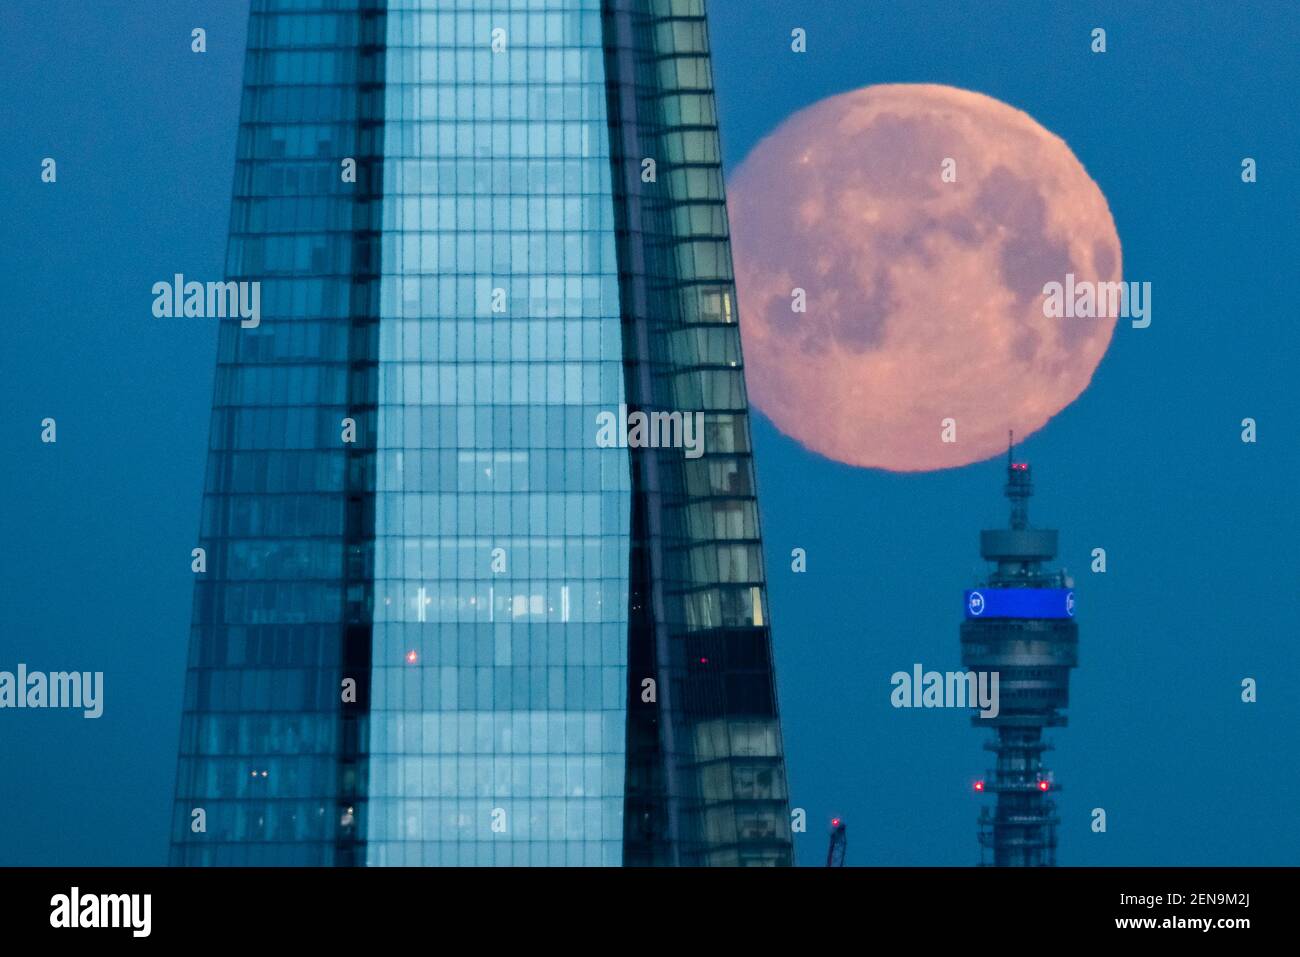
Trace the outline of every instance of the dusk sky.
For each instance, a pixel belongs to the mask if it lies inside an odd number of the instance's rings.
[[[732,172],[785,118],[825,97],[877,83],[937,83],[983,93],[1018,109],[1066,142],[1107,199],[1122,246],[1124,279],[1153,284],[1152,325],[1141,330],[1121,321],[1089,387],[1017,452],[1035,467],[1031,520],[1061,530],[1061,563],[1075,576],[1080,644],[1066,727],[1053,730],[1061,865],[1294,865],[1300,832],[1292,807],[1300,793],[1300,653],[1296,626],[1297,442],[1295,289],[1300,278],[1300,132],[1295,105],[1300,22],[1291,4],[1074,4],[950,3],[941,17],[905,2],[710,0],[710,23],[725,165]],[[219,276],[226,242],[247,10],[242,0],[119,3],[15,0],[0,32],[0,138],[6,346],[1,353],[0,478],[0,666],[104,671],[105,716],[92,722],[71,711],[0,712],[0,865],[165,863],[192,596],[189,556],[198,529],[216,342],[216,323],[153,320],[150,287],[161,278]],[[795,837],[799,864],[823,861],[831,815],[847,819],[850,865],[971,865],[980,858],[975,836],[988,733],[971,728],[967,711],[893,709],[889,676],[900,669],[958,669],[962,592],[982,577],[978,530],[1006,523],[1002,456],[960,468],[903,475],[839,464],[807,450],[755,414],[755,445],[791,806],[808,810],[809,832]],[[40,161],[58,158],[58,184],[41,184]],[[40,421],[57,418],[58,444],[40,443]],[[192,27],[206,27],[208,53],[190,53]],[[807,29],[808,53],[790,52],[792,28]],[[1091,29],[1107,29],[1107,53],[1089,51]],[[1095,547],[1107,549],[1107,573],[1089,573]],[[1242,158],[1258,161],[1258,183],[1242,183]],[[1258,681],[1258,702],[1241,702],[1241,680]],[[793,548],[807,550],[807,573],[790,571]],[[1107,810],[1107,833],[1089,830],[1095,807]],[[1257,420],[1258,442],[1240,441],[1245,417]]]

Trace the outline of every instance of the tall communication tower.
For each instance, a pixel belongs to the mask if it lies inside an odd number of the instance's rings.
[[[1062,571],[1043,567],[1057,555],[1058,531],[1030,527],[1027,502],[1032,493],[1030,465],[1013,461],[1009,446],[1005,493],[1011,504],[1009,527],[980,531],[981,556],[995,566],[982,586],[965,592],[965,619],[960,630],[963,663],[969,670],[998,674],[998,707],[996,716],[973,715],[972,724],[994,730],[995,738],[984,746],[996,755],[996,765],[974,789],[996,795],[995,809],[982,808],[980,817],[981,863],[999,866],[1055,866],[1057,809],[1052,794],[1058,789],[1042,758],[1051,746],[1043,740],[1043,728],[1066,725],[1069,673],[1077,663],[1078,633],[1071,582]]]

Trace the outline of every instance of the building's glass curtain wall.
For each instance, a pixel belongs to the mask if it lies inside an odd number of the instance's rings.
[[[388,5],[380,355],[375,634],[373,664],[368,861],[388,865],[593,865],[621,863],[626,694],[627,590],[630,505],[627,450],[597,448],[597,414],[618,407],[624,393],[599,0],[390,0]]]
[[[173,821],[173,864],[320,865],[351,862],[357,837],[355,802],[365,789],[361,749],[369,643],[372,456],[363,443],[342,442],[343,419],[355,417],[361,437],[373,431],[375,264],[378,183],[374,134],[383,56],[374,35],[382,20],[374,3],[321,0],[255,0],[251,9],[226,274],[230,279],[260,282],[261,322],[253,329],[228,320],[221,325],[200,540],[207,566],[197,576]],[[340,708],[343,674],[361,679],[361,699],[346,714]],[[357,160],[357,182],[343,182],[341,157]]]
[[[173,828],[175,864],[448,865],[789,864],[790,825],[703,0],[252,0],[227,276],[262,283],[262,326],[222,325],[201,540],[208,566],[198,575]],[[598,416],[621,408],[703,418],[703,450],[603,447]]]
[[[605,34],[613,142],[629,404],[648,410],[703,410],[706,454],[690,459],[674,449],[633,455],[634,518],[632,656],[634,668],[655,673],[661,696],[654,706],[629,698],[628,862],[701,865],[790,864],[791,844],[785,769],[778,721],[750,438],[704,2],[700,0],[605,0]],[[646,158],[655,160],[655,176],[645,176]]]

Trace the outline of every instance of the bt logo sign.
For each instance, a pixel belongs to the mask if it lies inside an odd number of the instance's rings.
[[[982,594],[977,591],[972,591],[968,600],[968,608],[971,615],[977,617],[981,615],[985,608],[985,600]]]

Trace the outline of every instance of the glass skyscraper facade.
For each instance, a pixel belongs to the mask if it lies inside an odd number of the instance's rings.
[[[173,826],[172,863],[231,865],[763,865],[791,863],[789,815],[703,0],[253,0],[226,276],[261,284],[261,324],[222,323],[201,536],[207,567],[198,573]],[[635,419],[640,412],[662,427],[663,447],[601,441],[601,421]]]

